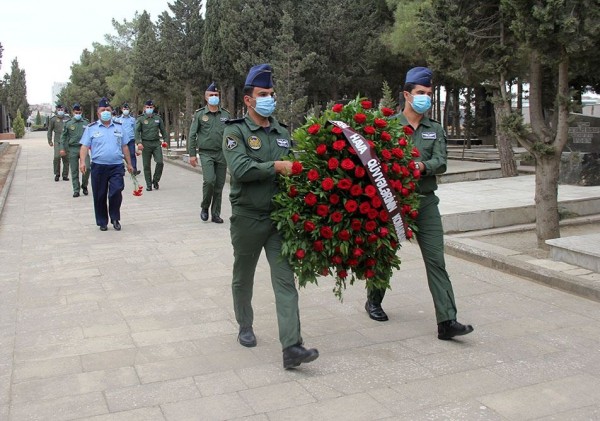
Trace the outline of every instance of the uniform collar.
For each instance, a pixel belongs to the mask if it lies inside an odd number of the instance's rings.
[[[277,121],[273,117],[269,117],[268,119],[270,123],[269,130],[270,132],[274,132],[281,133],[282,129],[282,128]],[[260,129],[264,129],[262,126],[258,125],[252,120],[248,114],[246,114],[245,119],[246,123],[250,129],[252,131],[256,131]]]
[[[98,126],[102,126],[108,128],[115,125],[114,121],[111,118],[110,123],[108,127],[104,125],[102,121],[100,120],[96,120],[96,122]]]
[[[432,123],[429,117],[425,115],[424,115],[420,121],[419,126],[431,127]],[[399,119],[400,123],[404,126],[409,124],[409,123],[405,115],[402,112],[398,114],[395,117]]]

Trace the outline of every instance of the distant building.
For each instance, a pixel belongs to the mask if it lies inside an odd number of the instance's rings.
[[[52,88],[52,102],[53,106],[58,100],[58,96],[62,90],[62,89],[66,87],[67,83],[68,82],[54,82]]]

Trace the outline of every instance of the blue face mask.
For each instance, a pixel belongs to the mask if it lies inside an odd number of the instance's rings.
[[[63,111],[57,111],[57,115],[61,117],[64,116],[65,112]]]
[[[104,122],[110,121],[112,116],[112,115],[111,111],[102,111],[100,114],[100,119]]]
[[[217,96],[210,96],[207,101],[209,105],[213,106],[217,106],[219,104],[220,100],[221,99]]]
[[[265,97],[260,97],[256,98],[256,105],[254,109],[258,114],[264,117],[269,117],[274,111],[276,107],[276,102],[274,98],[270,96]]]
[[[414,95],[410,94],[413,98],[411,105],[414,111],[419,114],[423,114],[430,109],[432,104],[431,99],[428,95]]]
[[[82,114],[74,114],[74,119],[78,121],[82,119]]]
[[[152,108],[147,108],[143,111],[145,111],[145,114],[149,116],[153,114],[154,113],[154,109]]]

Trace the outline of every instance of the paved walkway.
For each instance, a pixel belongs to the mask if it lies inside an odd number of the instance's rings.
[[[201,176],[172,165],[166,166],[160,191],[146,192],[140,198],[126,193],[122,211],[123,231],[100,232],[94,224],[91,197],[72,198],[70,182],[54,182],[51,171],[51,152],[42,133],[22,141],[22,151],[0,221],[0,420],[204,420],[223,419],[274,420],[390,420],[405,419],[526,420],[587,420],[600,418],[600,304],[448,255],[447,266],[454,283],[460,320],[475,324],[475,333],[456,341],[438,341],[435,335],[435,320],[418,248],[410,244],[401,249],[402,269],[394,274],[394,289],[386,296],[385,307],[391,319],[387,324],[371,321],[364,312],[364,291],[359,285],[347,289],[343,304],[334,297],[327,279],[300,292],[303,335],[307,345],[319,348],[321,358],[297,370],[283,371],[267,262],[261,258],[257,272],[254,302],[258,347],[249,350],[238,345],[230,295],[232,257],[228,221],[220,225],[199,221]],[[463,200],[477,200],[478,188],[474,183]],[[231,210],[225,200],[223,213],[226,218]]]

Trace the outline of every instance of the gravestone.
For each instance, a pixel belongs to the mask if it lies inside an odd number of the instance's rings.
[[[559,182],[563,184],[567,184],[589,186],[596,186],[600,185],[600,117],[586,116],[579,114],[571,114],[572,120],[569,125],[569,134],[568,140],[561,157],[560,173]]]

